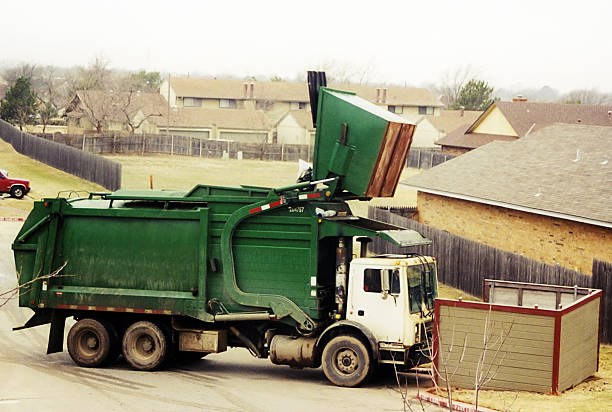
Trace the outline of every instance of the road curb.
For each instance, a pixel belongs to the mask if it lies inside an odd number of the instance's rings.
[[[452,402],[452,410],[456,411],[465,412],[499,412],[496,410],[487,408],[480,406],[477,408],[472,404],[462,402],[454,400]],[[445,408],[449,408],[447,398],[427,393],[421,393],[421,392],[416,395],[416,398]]]

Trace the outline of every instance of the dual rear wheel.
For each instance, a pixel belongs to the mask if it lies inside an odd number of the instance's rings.
[[[121,352],[129,365],[138,370],[153,370],[159,368],[164,361],[168,352],[168,339],[159,326],[152,322],[146,321],[138,321],[130,325],[123,334],[123,339],[120,341],[115,327],[108,321],[86,318],[78,321],[71,329],[68,335],[67,344],[70,357],[79,365],[85,367],[99,367],[114,361]]]

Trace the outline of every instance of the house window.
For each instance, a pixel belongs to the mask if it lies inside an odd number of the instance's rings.
[[[402,114],[403,112],[403,106],[388,106],[388,110],[393,113],[398,114]]]
[[[434,108],[430,106],[419,106],[418,110],[419,114],[426,115],[433,115],[434,113]]]
[[[202,103],[202,99],[200,98],[188,97],[184,97],[183,102],[183,106],[186,107],[201,107]]]
[[[234,99],[220,99],[219,102],[219,107],[222,108],[236,108],[236,100]]]

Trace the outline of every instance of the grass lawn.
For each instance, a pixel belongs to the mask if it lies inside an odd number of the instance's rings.
[[[10,177],[29,179],[31,187],[30,193],[22,199],[15,199],[5,195],[0,198],[0,217],[25,217],[33,207],[33,201],[48,197],[56,197],[60,191],[70,190],[91,191],[105,191],[102,187],[51,167],[16,152],[11,145],[0,139],[0,168],[8,171]]]

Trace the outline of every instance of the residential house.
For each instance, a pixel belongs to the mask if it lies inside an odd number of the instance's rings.
[[[307,83],[279,82],[262,82],[221,79],[172,78],[164,80],[160,87],[160,94],[169,101],[171,106],[179,108],[185,107],[196,107],[208,109],[216,108],[227,109],[258,109],[265,110],[271,119],[277,120],[290,110],[310,110]]]
[[[121,92],[90,90],[82,90],[77,92],[66,108],[64,115],[67,119],[68,133],[100,132],[107,131],[137,133],[154,133],[156,129],[154,118],[160,118],[163,112],[167,112],[167,103],[158,93],[126,92]]]
[[[315,129],[313,125],[311,112],[302,110],[293,110],[286,113],[279,121],[276,126],[276,132],[277,136],[276,141],[280,144],[295,144],[310,145],[311,147],[314,145]]]
[[[410,178],[403,183],[417,190],[418,221],[470,239],[547,263],[558,264],[587,274],[591,272],[593,258],[610,261],[612,254],[612,127],[553,124],[512,142],[494,141]]]
[[[464,130],[476,120],[483,112],[481,111],[455,110],[450,110],[442,109],[439,116],[429,117],[428,119],[433,126],[437,130],[437,135],[434,142],[444,137],[448,134],[463,126]],[[436,142],[435,146],[440,147]]]
[[[589,105],[528,102],[523,98],[510,102],[495,102],[472,123],[461,127],[436,142],[442,147],[442,152],[456,155],[464,153],[496,140],[505,141],[513,141],[526,136],[553,123],[562,123],[603,126],[612,126],[612,105]]]
[[[435,95],[427,89],[422,88],[391,86],[377,86],[346,84],[333,84],[329,87],[341,90],[345,90],[354,92],[359,96],[373,103],[383,106],[388,110],[398,115],[411,120],[418,116],[436,117],[440,115],[443,105]]]
[[[160,87],[160,94],[169,101],[172,107],[190,107],[236,109],[259,109],[264,110],[273,123],[277,122],[288,112],[292,110],[310,110],[308,87],[306,82],[265,82],[216,79],[172,78],[164,80]],[[329,84],[331,88],[350,91],[397,114],[412,118],[416,116],[439,116],[442,105],[436,97],[427,89],[406,87],[382,86],[370,86],[347,84]]]
[[[273,143],[272,125],[262,110],[238,110],[232,111],[216,108],[199,108],[187,107],[185,108],[171,108],[169,117],[165,114],[152,120],[156,125],[158,133],[195,137],[203,139],[226,140],[231,141],[253,143]]]

